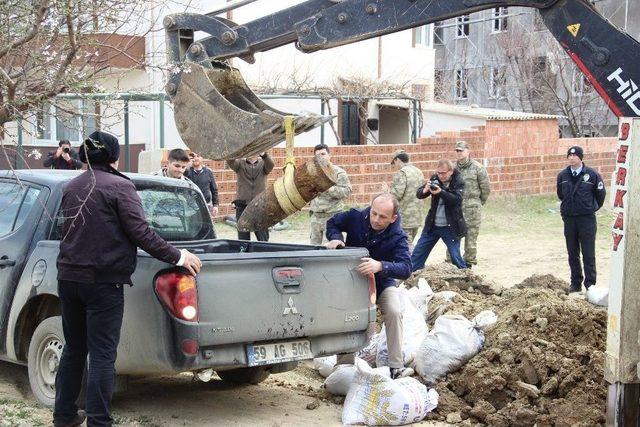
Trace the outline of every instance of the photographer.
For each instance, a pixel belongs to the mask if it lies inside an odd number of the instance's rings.
[[[424,268],[425,261],[438,240],[442,239],[451,255],[452,261],[458,268],[468,268],[460,253],[460,239],[466,234],[466,225],[462,211],[462,206],[464,187],[464,181],[459,171],[455,169],[453,163],[448,160],[439,160],[437,167],[437,173],[431,177],[430,182],[417,189],[416,197],[422,199],[432,196],[431,207],[426,218],[423,231],[415,247],[411,258],[413,271]]]
[[[82,163],[78,158],[78,154],[71,147],[69,140],[60,140],[58,149],[54,152],[50,152],[43,162],[43,166],[46,168],[70,170],[82,169]]]

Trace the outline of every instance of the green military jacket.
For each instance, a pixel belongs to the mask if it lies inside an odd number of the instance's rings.
[[[416,196],[417,189],[425,184],[425,179],[421,170],[409,162],[401,168],[394,176],[393,182],[390,189],[390,193],[395,196],[399,203],[399,209],[401,216],[402,228],[416,228],[422,226],[424,213],[423,200],[418,199]]]
[[[344,211],[344,200],[349,197],[352,191],[351,185],[347,174],[345,170],[337,166],[332,164],[332,167],[337,176],[337,180],[335,185],[319,195],[311,201],[310,206],[311,212],[320,213],[334,213]]]
[[[485,204],[490,194],[490,182],[486,168],[480,163],[474,159],[470,159],[466,164],[457,163],[457,167],[460,172],[465,183],[465,187],[463,203],[463,208],[466,206],[477,206]]]

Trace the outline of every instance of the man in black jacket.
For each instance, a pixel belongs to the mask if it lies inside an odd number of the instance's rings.
[[[153,256],[165,262],[186,268],[194,276],[200,271],[201,261],[187,250],[179,250],[166,242],[148,225],[140,199],[132,182],[116,170],[119,153],[118,140],[113,136],[103,132],[93,132],[80,148],[80,160],[91,165],[90,169],[73,179],[65,186],[60,211],[65,218],[57,263],[58,293],[60,297],[65,344],[56,376],[56,393],[54,415],[54,426],[76,426],[83,423],[85,416],[76,405],[88,352],[89,358],[86,404],[87,425],[92,426],[110,426],[113,422],[111,415],[111,398],[115,373],[115,362],[124,308],[123,289],[125,284],[132,284],[131,277],[136,265],[136,248],[140,247]]]
[[[606,192],[601,176],[594,170],[583,163],[584,151],[580,146],[571,146],[567,153],[568,166],[559,173],[557,179],[557,194],[561,202],[561,213],[564,224],[564,232],[568,254],[568,259],[571,272],[571,280],[569,292],[578,292],[582,290],[583,278],[585,289],[596,284],[596,270],[595,243],[597,227],[595,212],[601,208],[604,203]],[[584,264],[584,277],[580,260],[581,250]]]
[[[78,158],[78,154],[71,147],[71,143],[67,140],[60,140],[58,149],[54,152],[50,152],[44,160],[42,165],[46,168],[69,170],[82,169],[82,162]]]
[[[203,165],[203,159],[198,153],[192,152],[189,155],[191,162],[191,166],[185,171],[184,175],[195,184],[198,186],[202,193],[209,208],[212,217],[217,216],[219,203],[218,190],[213,171],[207,167]]]
[[[418,188],[416,195],[420,200],[432,196],[431,207],[426,217],[423,231],[412,253],[411,261],[413,271],[422,269],[431,251],[439,239],[442,239],[451,255],[452,261],[458,268],[468,268],[460,253],[460,241],[466,232],[466,224],[463,216],[462,207],[463,194],[465,183],[459,172],[450,160],[439,160],[436,174],[432,176],[430,182]]]

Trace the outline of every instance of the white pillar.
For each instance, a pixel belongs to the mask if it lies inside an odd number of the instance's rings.
[[[638,371],[640,359],[640,150],[640,118],[621,118],[619,126],[619,140],[616,158],[616,169],[611,187],[615,218],[612,230],[612,242],[611,275],[608,308],[606,357],[605,362],[605,379],[610,383],[607,410],[607,425],[636,425],[639,413],[638,402],[640,391]]]

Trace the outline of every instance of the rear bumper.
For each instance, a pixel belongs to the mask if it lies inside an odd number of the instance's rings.
[[[246,347],[252,343],[240,343],[201,347],[195,356],[188,356],[183,353],[175,360],[176,364],[172,369],[177,372],[208,368],[217,369],[225,369],[243,367],[248,366]],[[355,352],[364,347],[368,341],[367,330],[354,332],[330,334],[321,336],[293,338],[291,340],[309,340],[314,358],[334,354]]]

